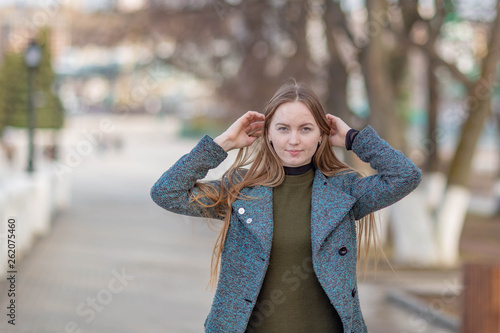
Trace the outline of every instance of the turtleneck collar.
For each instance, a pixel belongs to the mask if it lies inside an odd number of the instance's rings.
[[[296,167],[290,167],[284,166],[285,175],[300,175],[305,173],[311,169],[313,169],[313,162],[311,161],[310,163],[302,166]]]

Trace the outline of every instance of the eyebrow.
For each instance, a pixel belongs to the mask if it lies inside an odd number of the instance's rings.
[[[289,127],[290,125],[283,123],[276,123],[275,126],[285,126]],[[314,124],[310,123],[303,123],[305,124],[302,124],[298,127],[308,126],[306,125],[310,126],[314,126]]]

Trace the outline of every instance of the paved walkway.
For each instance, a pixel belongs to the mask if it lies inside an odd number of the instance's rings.
[[[0,332],[45,333],[79,332],[84,333],[181,333],[202,332],[204,320],[210,308],[212,293],[204,290],[208,281],[210,256],[216,234],[208,229],[202,219],[191,219],[166,212],[155,205],[149,198],[149,188],[166,168],[194,145],[194,141],[176,139],[168,130],[160,130],[169,126],[168,122],[153,126],[139,122],[133,131],[126,127],[122,132],[119,122],[112,135],[126,132],[123,150],[102,152],[98,149],[73,170],[73,195],[71,208],[57,216],[48,235],[38,240],[35,246],[19,265],[16,327],[8,325],[6,315],[7,281],[0,282]],[[438,288],[457,275],[444,273],[422,275],[401,272],[398,278],[392,273],[381,272],[377,281],[370,278],[359,287],[363,310],[370,333],[442,333],[449,332],[431,326],[417,314],[399,308],[386,300],[387,291],[399,286],[428,284]],[[81,126],[93,127],[92,122]]]

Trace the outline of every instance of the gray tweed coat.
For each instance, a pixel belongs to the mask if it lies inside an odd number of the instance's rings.
[[[355,220],[398,201],[417,187],[421,179],[421,172],[409,159],[383,141],[369,125],[360,132],[354,141],[352,150],[362,160],[369,163],[378,173],[368,177],[360,177],[354,173],[344,173],[328,178],[317,169],[313,180],[311,218],[312,258],[314,271],[322,287],[341,318],[345,333],[351,332],[355,333],[366,332],[366,327],[361,313],[357,291],[356,262],[357,245]],[[205,332],[245,332],[268,267],[272,241],[273,227],[272,187],[257,186],[243,189],[241,193],[257,199],[249,200],[236,200],[232,206],[232,215],[221,259],[220,275],[211,310],[205,322]],[[217,167],[228,154],[209,137],[205,135],[192,151],[181,158],[159,178],[151,190],[151,196],[158,205],[172,212],[192,216],[205,216],[204,212],[189,200],[196,181],[205,177],[209,169]],[[213,210],[208,210],[209,215],[214,218],[222,218]]]

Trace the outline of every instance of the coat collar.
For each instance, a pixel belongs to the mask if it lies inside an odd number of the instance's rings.
[[[352,207],[356,200],[354,197],[344,192],[336,185],[334,181],[336,177],[327,177],[317,168],[313,183],[311,205],[311,234],[313,255],[318,252],[323,242],[342,220]],[[266,254],[269,254],[271,250],[273,227],[273,190],[271,187],[259,186],[244,189],[241,193],[256,199],[251,200],[239,199],[234,202],[232,208],[238,218],[238,222],[243,224],[260,242]]]
[[[311,203],[311,234],[313,255],[319,251],[321,245],[331,232],[333,231],[349,212],[356,201],[356,198],[341,190],[335,182],[336,177],[327,177],[317,168],[313,185]]]

